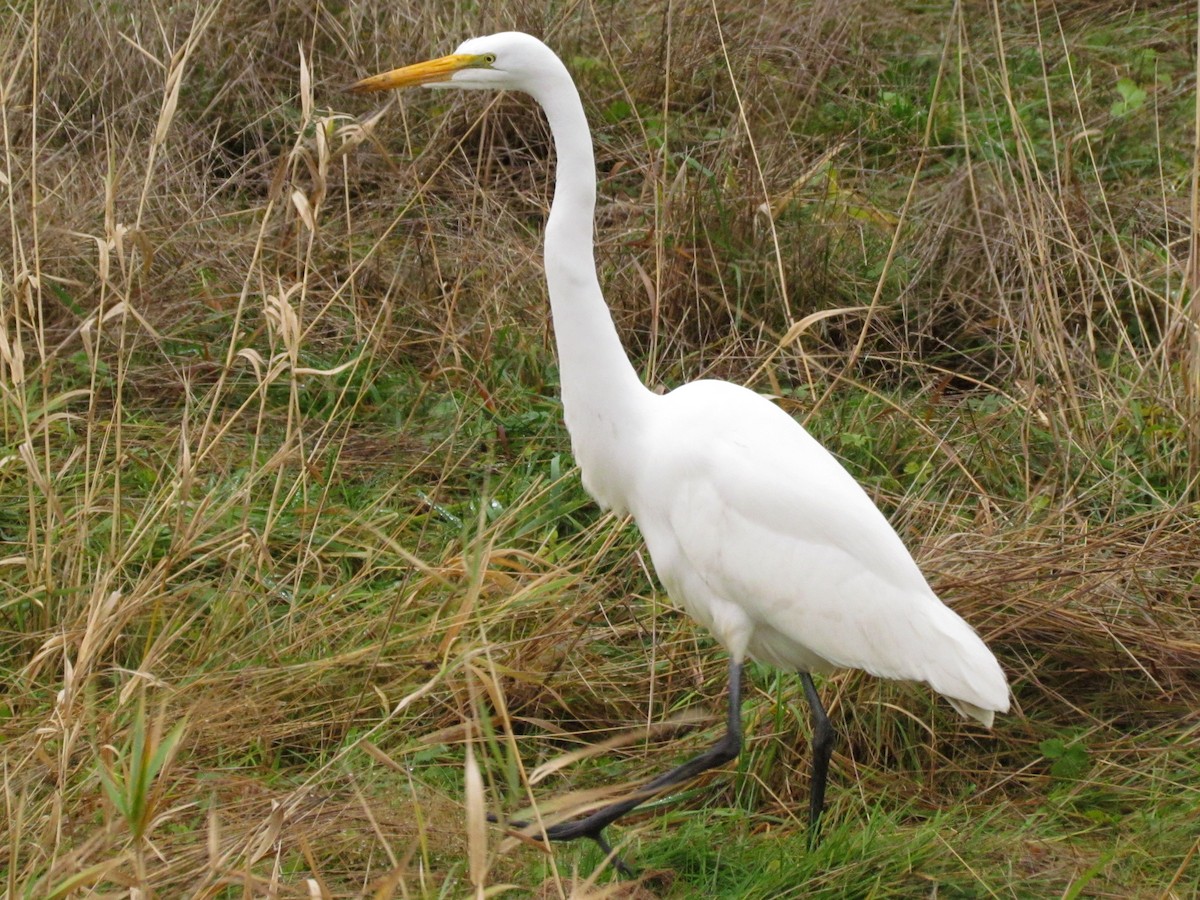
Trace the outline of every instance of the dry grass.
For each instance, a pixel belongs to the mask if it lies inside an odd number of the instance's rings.
[[[0,768],[4,797],[0,866],[8,896],[442,896],[513,882],[534,895],[685,896],[705,888],[681,868],[616,894],[560,851],[539,887],[528,851],[483,825],[483,809],[554,797],[563,754],[619,733],[607,756],[570,760],[582,786],[636,779],[678,758],[705,710],[720,708],[724,665],[707,637],[655,596],[635,532],[596,513],[578,487],[557,413],[538,236],[552,188],[548,133],[523,99],[410,95],[377,116],[339,93],[353,77],[450,48],[459,37],[515,27],[544,35],[577,72],[596,134],[601,183],[598,259],[617,321],[650,384],[714,373],[775,393],[871,487],[944,595],[988,638],[1012,676],[1017,706],[989,738],[959,723],[921,691],[846,674],[826,688],[845,741],[835,757],[834,821],[882,820],[919,840],[927,811],[987,818],[1055,799],[1079,833],[1052,817],[1034,835],[984,837],[947,889],[981,893],[1191,896],[1198,849],[1156,837],[1161,866],[1138,861],[1139,814],[1186,817],[1198,798],[1200,341],[1192,295],[1196,256],[1194,7],[1071,4],[880,11],[865,3],[766,4],[753,11],[701,2],[511,10],[285,2],[270,4],[15,4],[0,26],[0,466]],[[704,809],[735,803],[781,839],[802,834],[807,732],[792,682],[758,672],[746,718],[751,744],[738,776],[714,776]],[[826,864],[809,890],[841,895],[864,876],[847,858]],[[1055,753],[1074,742],[1088,750],[1087,771],[1052,772]]]

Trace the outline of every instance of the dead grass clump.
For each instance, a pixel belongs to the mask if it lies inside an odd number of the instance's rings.
[[[1195,580],[1200,541],[1191,507],[1131,517],[1106,527],[1083,526],[1056,532],[1034,525],[1024,540],[1007,531],[1000,546],[977,535],[959,537],[964,547],[942,546],[949,554],[941,583],[951,596],[962,596],[961,609],[993,643],[1001,645],[1017,636],[1020,654],[1037,658],[1027,674],[1032,686],[1058,697],[1073,697],[1078,709],[1100,722],[1132,706],[1146,711],[1147,697],[1166,703],[1164,713],[1195,704],[1200,691],[1200,646],[1194,626],[1200,607]],[[958,565],[971,574],[955,576]]]

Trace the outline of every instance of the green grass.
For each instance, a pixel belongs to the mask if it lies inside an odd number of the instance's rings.
[[[16,4],[0,24],[0,351],[0,869],[5,896],[428,897],[473,895],[680,897],[1195,897],[1200,879],[1200,575],[1200,375],[1194,285],[1195,5],[1098,9],[1083,3],[969,6],[627,4],[547,9],[283,1],[272,6]],[[461,38],[514,26],[545,36],[576,73],[595,134],[600,182],[597,260],[618,328],[647,384],[665,389],[697,377],[726,377],[772,395],[842,460],[894,522],[938,591],[984,634],[1011,678],[1015,707],[988,733],[962,721],[925,689],[842,672],[820,685],[838,732],[822,845],[807,846],[808,718],[797,678],[750,666],[742,757],[610,829],[639,878],[622,884],[592,844],[535,848],[483,820],[567,808],[592,789],[635,784],[712,742],[722,727],[726,662],[716,643],[661,594],[635,527],[600,512],[581,488],[559,408],[539,240],[553,181],[547,130],[526,99],[410,92],[383,113],[340,92],[355,77],[452,49]]]

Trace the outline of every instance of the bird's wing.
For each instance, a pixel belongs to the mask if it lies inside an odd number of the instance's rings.
[[[860,668],[879,676],[927,681],[941,692],[987,709],[1006,705],[1007,687],[995,659],[966,623],[936,597],[895,531],[847,471],[782,410],[753,393],[720,382],[697,382],[668,396],[664,409],[636,514],[662,581],[676,599],[729,646],[750,629],[748,651],[777,665],[805,668],[814,656],[835,666]]]

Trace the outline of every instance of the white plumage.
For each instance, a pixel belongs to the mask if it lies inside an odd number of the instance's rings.
[[[781,409],[755,393],[722,381],[702,381],[689,384],[657,399],[646,438],[647,455],[629,506],[646,540],[656,571],[670,595],[738,657],[747,655],[779,667],[826,674],[837,668],[859,668],[878,676],[927,682],[963,712],[990,726],[995,711],[1007,709],[1007,685],[997,661],[972,629],[937,598],[891,526],[845,469]]]
[[[742,661],[748,656],[800,673],[814,717],[814,754],[810,820],[816,833],[833,733],[808,674],[855,667],[882,677],[926,682],[962,713],[990,726],[995,713],[1008,710],[1008,687],[998,662],[975,632],[934,594],[895,531],[847,471],[794,420],[768,400],[740,386],[713,380],[693,382],[660,397],[642,386],[621,345],[599,286],[593,258],[593,215],[597,188],[590,132],[573,80],[557,56],[533,36],[509,32],[466,41],[454,54],[366,79],[353,88],[361,92],[408,85],[519,90],[533,95],[547,115],[557,154],[556,187],[545,234],[545,265],[560,366],[564,415],[585,487],[602,506],[632,513],[645,538],[656,571],[671,598],[714,634],[730,653],[730,710],[727,734],[711,750],[647,783],[639,792],[580,819],[546,828],[543,836],[554,841],[589,836],[607,848],[601,829],[646,799],[736,755],[741,746],[740,691]]]

